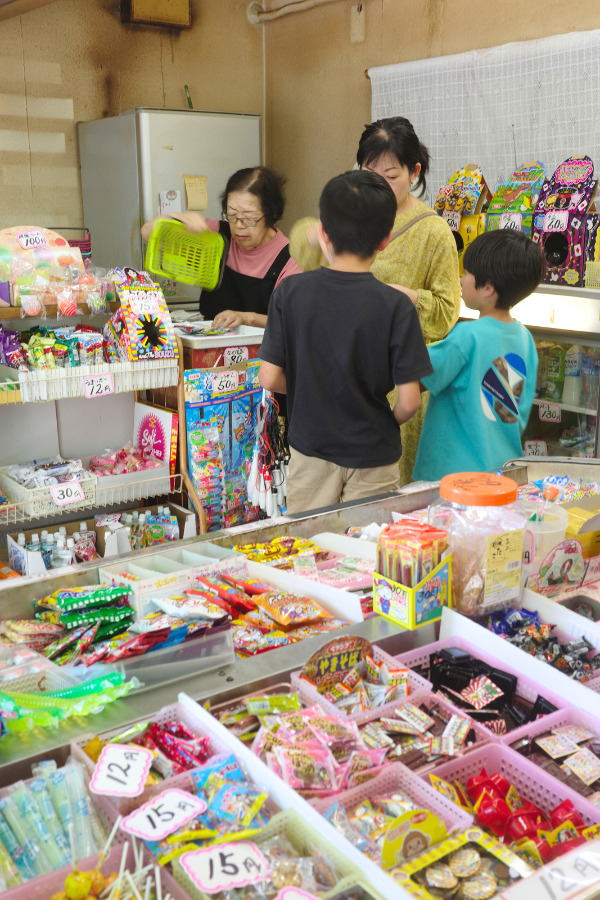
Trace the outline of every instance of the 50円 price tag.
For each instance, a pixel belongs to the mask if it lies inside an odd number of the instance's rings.
[[[256,845],[246,841],[240,841],[235,843],[219,845],[200,849],[181,855],[181,865],[193,882],[200,890],[210,894],[228,890],[262,881],[270,877],[271,871],[270,865]]]
[[[76,481],[71,481],[56,485],[50,485],[50,491],[55,504],[59,506],[74,504],[85,500],[85,495],[80,483]]]
[[[121,826],[124,830],[144,840],[160,841],[189,821],[206,810],[207,804],[201,799],[178,789],[168,789],[123,819]]]
[[[122,797],[136,797],[142,793],[151,767],[153,756],[152,752],[144,748],[133,748],[129,746],[117,744],[107,744],[102,750],[90,782],[90,790],[97,794]]]
[[[220,373],[216,373],[212,375],[211,384],[211,391],[214,396],[219,396],[235,392],[239,385],[239,373],[235,370],[230,370]]]
[[[101,396],[109,395],[114,393],[114,379],[111,373],[84,376],[83,379],[84,394],[85,398],[89,399]]]

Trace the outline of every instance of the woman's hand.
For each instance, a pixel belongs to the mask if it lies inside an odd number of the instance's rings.
[[[266,327],[267,316],[256,313],[231,310],[223,310],[216,315],[213,320],[213,327],[218,328],[233,328],[242,325],[262,328]]]
[[[208,226],[203,216],[197,212],[184,212],[169,217],[182,223],[190,234],[199,234],[209,229]]]

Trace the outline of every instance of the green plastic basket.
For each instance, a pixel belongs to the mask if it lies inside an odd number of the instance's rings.
[[[181,222],[171,219],[158,219],[149,237],[145,260],[145,268],[151,272],[184,283],[198,286],[207,291],[216,289],[221,281],[227,256],[228,243],[221,234],[208,230],[198,234],[190,234]]]

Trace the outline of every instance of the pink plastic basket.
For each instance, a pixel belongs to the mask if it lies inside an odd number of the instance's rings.
[[[488,744],[460,758],[438,766],[435,770],[435,775],[453,784],[459,781],[463,786],[471,778],[480,774],[483,767],[489,774],[500,773],[515,787],[519,795],[541,807],[546,813],[566,799],[570,799],[588,826],[600,822],[600,808],[596,807],[575,791],[564,785],[510,748],[500,744]],[[427,775],[421,777],[427,779]]]
[[[392,712],[405,697],[401,695],[389,703],[382,706],[363,711],[347,714],[325,699],[319,692],[315,686],[301,677],[301,670],[291,673],[291,687],[293,692],[297,691],[303,701],[309,706],[317,704],[329,715],[336,715],[343,719],[361,724],[371,721]],[[407,681],[408,693],[409,697],[417,693],[429,692],[431,688],[431,682],[409,670]],[[390,668],[397,668],[397,660],[376,646],[374,646],[374,660],[378,663],[385,662]]]
[[[549,690],[501,659],[492,655],[459,636],[451,636],[443,639],[404,653],[397,656],[396,660],[411,669],[423,665],[428,665],[430,654],[445,648],[453,648],[465,650],[474,657],[517,676],[517,695],[532,703],[536,700],[537,696],[541,694],[559,709],[568,705],[568,699]]]
[[[111,809],[116,809],[119,814],[126,815],[154,796],[169,788],[178,788],[182,790],[194,790],[194,785],[190,770],[163,780],[157,784],[146,788],[137,798],[110,798],[109,802]],[[198,736],[202,736],[185,706],[178,702],[162,708],[151,720],[163,724],[169,721],[178,720],[188,727]],[[73,758],[84,765],[89,777],[94,773],[95,764],[82,749],[94,735],[88,734],[71,741],[71,753]],[[232,752],[226,745],[211,736],[209,745],[213,755],[228,755]],[[100,739],[108,740],[123,731],[123,729],[115,729],[100,735]]]
[[[386,767],[383,771],[370,780],[361,785],[342,792],[333,797],[310,800],[311,805],[323,815],[335,801],[347,810],[351,810],[366,799],[385,796],[397,791],[402,792],[422,808],[430,811],[444,822],[448,831],[463,831],[472,824],[474,818],[426,783],[415,777],[413,773],[399,762]]]

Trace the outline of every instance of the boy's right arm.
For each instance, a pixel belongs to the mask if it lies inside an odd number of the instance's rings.
[[[259,376],[259,382],[262,388],[269,391],[285,394],[287,390],[286,374],[284,369],[271,363],[262,360],[260,365]]]
[[[421,403],[421,396],[420,383],[415,381],[396,386],[398,391],[398,398],[393,409],[393,415],[399,425],[409,420],[417,411],[420,407]]]

